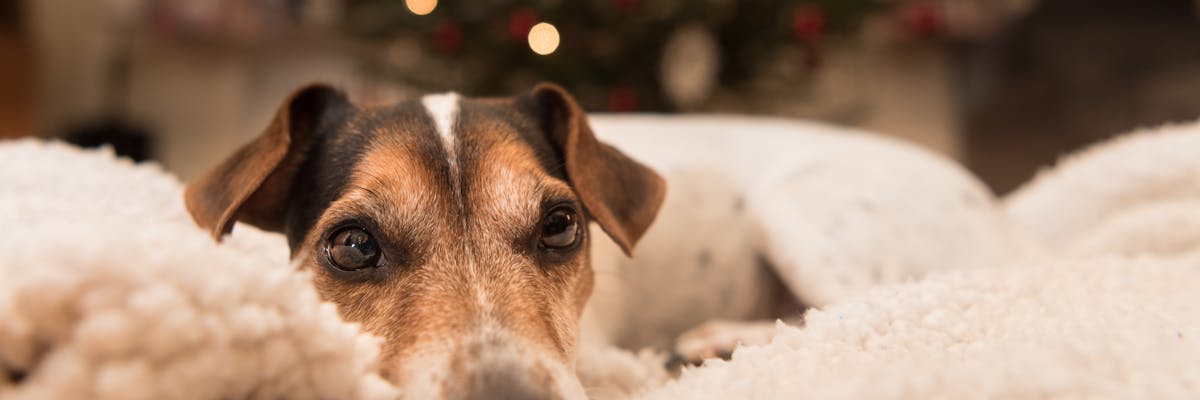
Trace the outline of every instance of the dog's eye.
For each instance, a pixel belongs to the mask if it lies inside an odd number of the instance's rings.
[[[553,210],[544,217],[541,224],[541,233],[540,244],[543,248],[560,249],[566,248],[572,246],[578,239],[579,224],[577,215],[571,208],[561,207]]]
[[[359,227],[345,227],[331,235],[325,246],[326,255],[333,266],[343,270],[358,270],[377,266],[381,257],[381,250],[376,240],[370,233]]]

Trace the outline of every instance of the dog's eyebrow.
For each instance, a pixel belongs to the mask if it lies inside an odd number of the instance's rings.
[[[386,186],[390,180],[375,173],[369,168],[362,168],[354,172],[353,176],[346,185],[344,190],[339,198],[345,198],[360,192],[371,200],[379,202],[389,201],[390,199],[386,192],[379,189],[374,189],[368,185],[374,186],[378,188]]]
[[[334,201],[326,211],[328,216],[333,217],[343,217],[349,215],[374,214],[378,211],[377,206],[382,199],[379,195],[368,189],[359,186],[355,186],[348,190],[342,197]]]
[[[363,192],[366,196],[371,198],[372,200],[381,201],[385,200],[385,197],[377,192],[373,189],[357,184],[352,183],[347,186],[345,194],[343,196],[351,194],[354,192],[359,191]]]
[[[388,197],[379,191],[356,183],[350,183],[346,187],[341,196],[334,200],[326,210],[327,216],[336,219],[348,216],[355,215],[363,216],[368,215],[378,215],[384,211],[383,206],[388,203]]]
[[[540,179],[537,184],[537,191],[541,193],[541,199],[543,204],[551,204],[567,202],[578,202],[575,198],[573,190],[567,185],[557,180]]]
[[[552,170],[539,173],[542,176],[536,180],[536,190],[545,198],[557,197],[561,198],[570,199],[574,198],[575,192],[570,182],[554,174],[556,173]]]

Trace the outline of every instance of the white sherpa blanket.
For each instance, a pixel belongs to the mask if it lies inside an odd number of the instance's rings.
[[[1200,399],[1200,315],[1195,288],[1200,287],[1200,259],[1177,260],[1148,258],[1101,257],[1024,263],[1003,269],[962,271],[935,276],[921,282],[881,288],[858,300],[807,313],[804,328],[781,327],[772,345],[737,349],[731,362],[710,361],[702,368],[686,371],[680,379],[644,397],[652,399],[799,398],[826,399],[958,399],[981,398],[1032,399],[1100,398],[1123,399]]]
[[[1200,295],[1200,183],[1200,123],[1139,134],[1085,151],[1044,174],[1006,201],[1004,212],[1044,250],[1040,255],[984,268],[937,273],[918,282],[882,287],[808,314],[804,328],[784,327],[771,345],[739,348],[731,361],[712,361],[660,386],[663,375],[649,356],[636,357],[615,349],[581,349],[579,369],[593,396],[619,396],[648,388],[643,398],[1200,398]],[[190,222],[179,201],[180,183],[155,168],[117,161],[109,154],[21,140],[0,145],[0,317],[0,398],[390,398],[397,394],[372,372],[376,341],[339,320],[330,305],[320,305],[304,273],[290,270],[281,239],[241,226],[227,245],[217,246]]]
[[[377,346],[375,338],[359,334],[357,327],[341,322],[332,304],[321,303],[307,276],[287,268],[286,244],[278,237],[243,227],[226,246],[218,246],[192,223],[181,202],[181,183],[153,166],[135,166],[106,152],[86,152],[61,144],[45,144],[28,140],[0,144],[0,271],[0,399],[221,399],[242,398],[337,399],[394,397],[393,389],[372,372]]]
[[[739,348],[730,362],[711,361],[643,397],[651,399],[796,398],[831,399],[1099,398],[1120,399],[1200,399],[1200,123],[1134,133],[1072,155],[1006,199],[1005,209],[1016,229],[1045,251],[1039,256],[998,264],[992,268],[941,273],[915,283],[876,288],[861,298],[807,313],[804,328],[781,326],[771,345]]]

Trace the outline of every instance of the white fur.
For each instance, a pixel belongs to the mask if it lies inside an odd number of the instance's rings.
[[[454,149],[455,136],[453,130],[458,112],[458,108],[459,96],[454,93],[439,94],[427,95],[422,98],[422,103],[427,112],[434,122],[438,134],[441,139],[445,149],[447,159],[453,169],[457,164],[457,157]]]
[[[1200,204],[1192,194],[1199,191],[1200,123],[1136,134],[1094,147],[1041,174],[1037,180],[1009,198],[1006,211],[1026,237],[1045,250],[1023,259],[998,259],[987,268],[936,273],[919,282],[877,287],[858,297],[808,313],[803,328],[781,326],[773,344],[737,349],[731,362],[711,361],[702,368],[686,371],[680,379],[644,396],[650,399],[792,398],[903,399],[930,398],[1200,398],[1200,294]]]
[[[424,96],[421,101],[431,119],[434,121],[435,127],[446,153],[445,157],[449,165],[452,175],[458,175],[458,160],[455,148],[455,136],[454,127],[458,113],[460,96],[455,93],[432,94]],[[485,289],[477,286],[472,288],[476,302],[488,314],[493,307]],[[477,274],[476,267],[472,266],[468,271],[472,274]],[[482,279],[471,279],[472,282],[480,282]],[[451,180],[457,182],[456,177]],[[453,193],[459,193],[456,189]]]
[[[740,320],[764,318],[762,287],[777,275],[804,304],[820,306],[846,300],[877,284],[909,280],[942,270],[982,267],[1024,253],[1023,247],[1012,234],[992,195],[977,179],[951,160],[908,144],[866,132],[820,124],[762,118],[625,116],[592,118],[592,126],[598,136],[660,172],[668,181],[667,199],[657,219],[629,261],[612,245],[598,240],[593,250],[593,266],[597,271],[595,295],[588,314],[589,340],[615,343],[634,348],[645,346],[667,347],[676,336],[713,318]],[[770,272],[760,267],[760,257],[774,269]],[[597,230],[593,237],[605,237]]]

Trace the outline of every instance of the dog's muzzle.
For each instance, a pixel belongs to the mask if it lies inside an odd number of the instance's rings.
[[[408,398],[441,398],[457,400],[510,399],[516,400],[583,399],[587,398],[579,381],[572,369],[548,353],[503,336],[489,335],[490,337],[465,340],[441,357],[422,357],[426,361],[414,360],[406,362],[407,378],[403,386]]]

